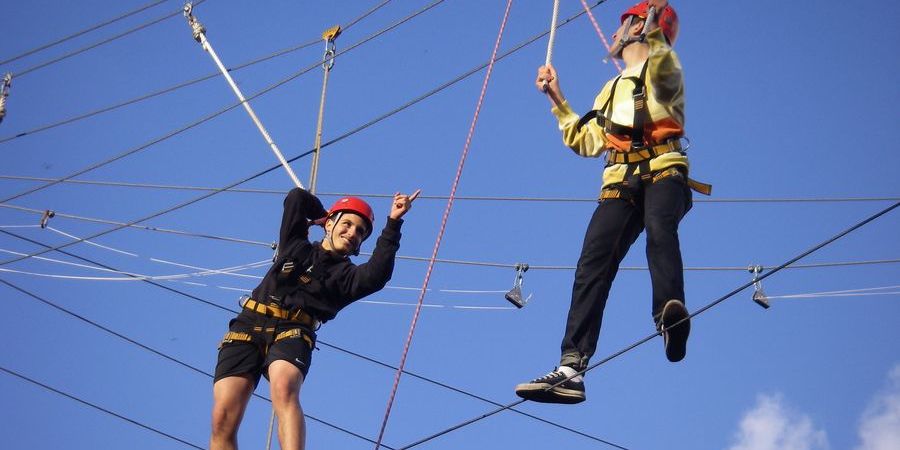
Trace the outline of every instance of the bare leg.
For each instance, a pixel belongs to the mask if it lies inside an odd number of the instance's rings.
[[[246,375],[228,377],[221,379],[214,384],[214,403],[212,411],[212,429],[210,441],[210,450],[232,450],[237,449],[237,432],[248,402],[254,388],[253,381]]]
[[[303,381],[303,376],[299,369],[289,362],[282,360],[277,360],[270,364],[268,369],[273,407],[278,420],[278,433],[279,441],[283,450],[303,450],[305,446],[305,421],[299,399],[300,388]]]

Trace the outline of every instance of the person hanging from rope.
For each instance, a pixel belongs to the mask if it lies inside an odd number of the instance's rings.
[[[607,159],[599,201],[587,228],[576,271],[558,368],[546,375],[516,386],[517,396],[537,402],[573,404],[586,400],[582,373],[596,349],[604,310],[612,282],[626,253],[643,229],[647,231],[646,251],[652,284],[652,316],[663,337],[667,359],[675,363],[685,357],[690,325],[684,301],[683,269],[678,234],[679,222],[692,206],[691,187],[709,193],[709,186],[688,179],[688,160],[680,140],[684,133],[684,88],[680,63],[672,47],[678,34],[678,18],[674,9],[664,0],[649,0],[630,7],[621,17],[621,25],[613,36],[616,43],[609,55],[624,60],[626,69],[606,84],[594,101],[594,110],[579,118],[564,97],[555,68],[551,64],[538,67],[536,86],[548,95],[566,145],[582,157],[598,157],[605,153]]]
[[[368,261],[357,266],[348,257],[357,254],[362,243],[371,233],[375,219],[371,206],[357,197],[342,197],[327,212],[316,196],[301,188],[293,188],[286,197],[280,231],[277,257],[259,285],[242,304],[242,311],[229,324],[229,330],[220,344],[214,382],[210,450],[237,449],[237,432],[248,402],[262,375],[269,379],[273,409],[278,419],[278,439],[282,449],[296,450],[305,448],[305,422],[299,400],[300,387],[308,373],[318,327],[351,303],[382,289],[391,278],[401,235],[402,218],[409,211],[420,190],[410,195],[395,194],[385,226]],[[322,242],[309,242],[309,226],[320,223],[326,231]]]

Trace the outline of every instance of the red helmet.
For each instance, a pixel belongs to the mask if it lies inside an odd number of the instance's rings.
[[[357,215],[363,218],[367,224],[367,231],[366,238],[371,234],[373,225],[375,218],[373,211],[369,204],[360,198],[350,196],[338,199],[329,210],[327,215],[328,219],[338,213],[349,212]]]
[[[667,5],[662,11],[657,11],[657,19],[659,26],[670,45],[673,45],[678,35],[679,25],[678,17],[674,9],[671,5]],[[648,14],[649,6],[648,1],[645,0],[631,7],[622,14],[620,22],[624,22],[630,16],[636,16],[642,19],[646,19]]]

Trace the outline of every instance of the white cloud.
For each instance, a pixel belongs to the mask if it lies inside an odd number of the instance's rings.
[[[871,401],[862,417],[858,431],[860,443],[855,450],[895,450],[900,448],[900,364],[896,364],[889,374],[888,386]]]
[[[789,410],[780,395],[759,395],[755,407],[746,412],[740,423],[740,428],[735,437],[735,442],[728,450],[825,450],[829,448],[826,434],[824,430],[816,429],[808,416]]]

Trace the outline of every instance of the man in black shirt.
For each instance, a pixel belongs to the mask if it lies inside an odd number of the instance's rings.
[[[351,262],[348,256],[358,254],[360,244],[372,233],[374,217],[371,207],[364,201],[355,197],[340,198],[327,212],[317,197],[301,188],[294,188],[286,196],[280,232],[277,258],[250,298],[243,302],[242,312],[229,322],[229,330],[220,344],[214,384],[210,450],[233,449],[237,447],[237,431],[247,404],[262,374],[269,380],[273,408],[278,419],[278,438],[282,449],[292,450],[305,448],[305,423],[299,400],[300,387],[308,372],[317,329],[323,322],[333,319],[340,310],[355,301],[382,289],[391,277],[401,234],[402,218],[420,192],[409,195],[395,194],[387,221],[368,262],[358,265]],[[311,224],[322,224],[327,232],[321,242],[310,243],[308,229]]]

